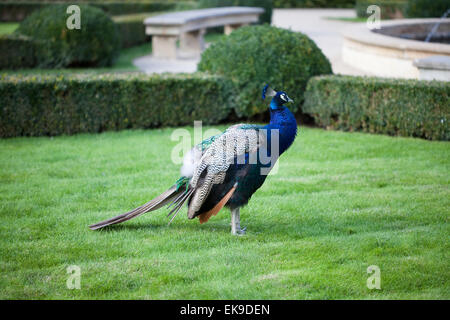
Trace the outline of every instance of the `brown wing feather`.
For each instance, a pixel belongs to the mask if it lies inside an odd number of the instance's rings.
[[[239,157],[244,157],[246,153],[254,153],[265,141],[265,137],[263,133],[255,129],[243,129],[239,126],[232,126],[214,140],[203,154],[194,171],[194,174],[189,184],[194,190],[189,203],[188,212],[188,218],[191,219],[195,217],[208,197],[213,185],[222,184],[226,176],[226,172],[231,164]]]
[[[202,224],[208,221],[212,215],[217,215],[217,213],[221,210],[231,197],[233,194],[237,186],[237,184],[235,184],[219,202],[210,210],[198,216],[199,218],[200,224]]]

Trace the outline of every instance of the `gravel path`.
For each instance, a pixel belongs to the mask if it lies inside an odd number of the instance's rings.
[[[301,32],[304,33],[314,40],[331,62],[334,73],[348,74],[353,75],[365,75],[366,73],[353,68],[344,63],[341,58],[341,53],[343,42],[343,38],[340,32],[346,27],[355,23],[324,18],[329,17],[346,17],[351,18],[356,16],[354,9],[278,9],[274,11],[272,18],[272,24],[275,26]]]

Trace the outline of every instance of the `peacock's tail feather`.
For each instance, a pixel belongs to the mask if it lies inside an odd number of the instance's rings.
[[[109,219],[100,222],[89,226],[90,230],[95,230],[103,228],[107,226],[124,222],[139,216],[145,213],[156,210],[168,204],[169,206],[175,205],[174,209],[176,209],[175,214],[172,218],[171,222],[185,202],[188,200],[193,190],[189,186],[189,179],[185,177],[181,177],[173,186],[166,191],[150,201],[141,206],[130,211]],[[173,213],[173,209],[169,215]]]

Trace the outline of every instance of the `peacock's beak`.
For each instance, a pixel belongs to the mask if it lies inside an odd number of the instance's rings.
[[[292,102],[293,104],[294,100],[289,97],[288,98],[288,102]]]

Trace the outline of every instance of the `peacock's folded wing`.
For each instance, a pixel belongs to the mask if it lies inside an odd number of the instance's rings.
[[[213,140],[206,143],[207,147],[203,151],[202,155],[196,166],[192,177],[190,181],[190,187],[194,189],[190,202],[188,212],[188,218],[194,218],[209,194],[213,185],[222,183],[225,179],[226,173],[230,165],[236,163],[245,163],[249,154],[256,153],[261,145],[265,145],[266,138],[264,133],[263,126],[242,124],[238,124],[230,127],[220,135],[214,136]]]
[[[224,134],[230,131],[239,129],[250,130],[259,130],[265,128],[265,126],[261,125],[252,124],[248,124],[240,123],[242,124],[237,124],[229,127],[223,132],[216,135],[210,137],[204,140],[193,148],[200,150],[204,153],[213,143],[213,142]]]

